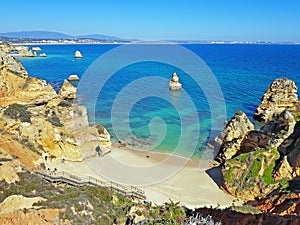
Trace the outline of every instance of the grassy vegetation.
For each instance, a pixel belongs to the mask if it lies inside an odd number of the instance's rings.
[[[253,206],[247,205],[243,205],[245,206],[231,206],[230,209],[235,211],[238,212],[244,213],[247,214],[245,213],[256,214],[261,214],[262,212],[261,210]]]
[[[20,173],[20,180],[18,183],[9,185],[4,182],[0,182],[0,201],[3,201],[7,197],[14,194],[21,195],[28,197],[33,197],[40,196],[47,199],[47,201],[35,204],[44,208],[65,208],[66,212],[60,218],[72,221],[72,224],[85,224],[106,225],[113,224],[115,221],[124,219],[129,208],[133,204],[130,199],[122,200],[122,196],[115,196],[122,201],[118,201],[118,205],[112,204],[113,193],[104,188],[86,186],[82,187],[65,186],[63,187],[56,187],[34,175],[27,173]],[[83,210],[91,212],[93,216],[87,216],[80,214]],[[74,207],[77,213],[75,216],[71,208]],[[93,209],[88,208],[88,203],[92,204]]]
[[[28,108],[26,106],[18,104],[11,104],[13,105],[9,105],[7,109],[5,109],[4,114],[4,116],[8,117],[12,119],[19,120],[22,122],[30,122],[31,114],[32,113],[28,112]]]
[[[246,163],[246,161],[249,155],[247,154],[244,154],[240,155],[240,160],[242,163]]]
[[[268,184],[272,184],[277,183],[274,180],[272,175],[274,167],[275,167],[275,161],[273,162],[265,169],[264,174],[262,178],[263,178],[264,183]]]
[[[19,173],[20,181],[14,184],[8,184],[4,182],[0,182],[0,202],[10,195],[22,195],[28,197],[35,197],[39,196],[46,199],[48,201],[36,203],[35,206],[39,206],[42,208],[54,208],[65,209],[65,213],[61,214],[59,218],[69,220],[73,224],[84,224],[105,225],[126,223],[125,222],[128,216],[129,209],[133,206],[138,206],[144,209],[135,213],[139,215],[143,215],[151,221],[149,224],[182,224],[180,223],[185,217],[185,211],[180,207],[178,203],[171,201],[160,206],[153,206],[150,203],[146,205],[132,202],[132,200],[128,198],[114,194],[114,193],[104,188],[87,186],[79,187],[68,186],[66,185],[55,186],[30,173],[26,172],[27,173]]]
[[[248,173],[248,176],[246,177],[250,178],[254,178],[258,176],[259,174],[259,172],[261,168],[261,159],[257,158],[256,160],[255,158],[252,164]]]
[[[232,159],[227,161],[226,171],[224,177],[226,181],[226,185],[231,188],[241,191],[256,191],[260,189],[264,189],[268,187],[267,191],[272,191],[272,187],[276,188],[279,184],[282,190],[287,190],[289,185],[286,179],[279,180],[275,180],[273,172],[276,165],[276,161],[279,159],[280,155],[277,149],[269,150],[262,149],[240,155]]]

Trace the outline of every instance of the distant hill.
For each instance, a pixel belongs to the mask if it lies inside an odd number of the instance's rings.
[[[109,36],[100,34],[91,34],[87,35],[79,35],[75,37],[78,38],[87,38],[91,39],[104,40],[125,40],[125,39],[113,36]]]
[[[0,33],[0,37],[13,38],[21,38],[40,39],[67,39],[88,39],[107,40],[117,40],[128,41],[128,39],[125,39],[113,36],[110,36],[99,34],[81,35],[75,36],[57,32],[43,31],[22,31],[20,32],[12,32]]]

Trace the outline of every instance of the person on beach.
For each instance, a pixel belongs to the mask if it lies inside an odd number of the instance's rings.
[[[100,147],[101,146],[97,146],[95,149],[96,153],[97,151],[98,156],[101,156],[102,155],[102,151]]]

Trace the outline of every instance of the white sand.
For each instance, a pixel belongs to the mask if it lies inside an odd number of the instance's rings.
[[[142,151],[135,151],[122,148],[114,148],[111,153],[103,157],[96,157],[89,159],[84,162],[65,162],[64,164],[59,160],[46,163],[52,169],[56,167],[59,171],[65,171],[82,177],[91,176],[100,179],[109,179],[124,184],[132,185],[137,184],[145,190],[147,200],[157,204],[162,204],[170,199],[174,201],[178,201],[182,204],[190,208],[194,208],[203,206],[224,207],[230,206],[234,202],[235,205],[240,204],[233,197],[223,192],[205,170],[199,168],[208,167],[204,162],[189,160],[181,169],[179,165],[183,164],[187,161],[182,158],[160,153],[153,153]],[[216,179],[216,173],[214,176]]]

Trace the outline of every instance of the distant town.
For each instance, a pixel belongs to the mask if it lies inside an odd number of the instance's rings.
[[[300,44],[300,42],[288,42],[254,41],[240,41],[206,40],[169,40],[149,41],[134,39],[128,39],[112,36],[103,35],[99,34],[85,35],[74,36],[66,34],[56,32],[42,31],[26,31],[24,32],[16,32],[0,33],[0,43],[21,44],[99,44],[108,43],[112,44],[123,43],[166,43],[189,44]]]

